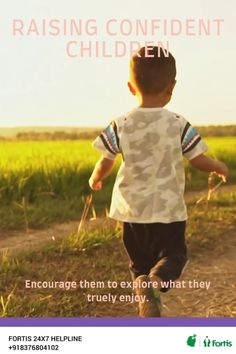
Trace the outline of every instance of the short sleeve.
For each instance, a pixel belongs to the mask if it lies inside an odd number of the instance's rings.
[[[101,152],[103,156],[109,159],[113,160],[115,159],[117,154],[120,153],[119,140],[118,134],[117,123],[113,120],[102,132],[93,142],[92,145]]]
[[[181,142],[183,155],[189,160],[191,160],[200,155],[204,153],[208,150],[208,146],[207,145],[202,139],[196,128],[195,128],[184,118],[182,117],[178,117],[180,118],[181,126]]]

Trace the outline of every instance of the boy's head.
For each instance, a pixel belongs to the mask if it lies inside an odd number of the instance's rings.
[[[155,46],[153,47],[143,47],[131,58],[130,65],[130,80],[128,84],[131,92],[135,95],[148,96],[156,96],[169,93],[170,97],[175,84],[176,70],[175,60],[171,53],[166,57],[162,49]],[[152,57],[147,57],[147,52],[149,56],[152,55]]]

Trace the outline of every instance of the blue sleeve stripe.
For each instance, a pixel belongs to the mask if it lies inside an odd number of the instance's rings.
[[[190,123],[188,121],[187,124],[186,124],[181,137],[181,141],[182,143],[184,139],[189,127],[190,127]]]
[[[101,133],[100,137],[106,149],[111,153],[115,155],[120,152],[119,144],[119,140],[117,132],[117,127],[115,122],[114,121]]]
[[[118,134],[117,126],[115,121],[113,121],[112,124],[116,140],[116,144],[119,151],[120,149],[120,145],[119,147],[120,144]]]
[[[185,153],[189,152],[190,151],[201,141],[201,137],[199,135],[197,136],[193,139],[194,140],[190,142],[192,143],[187,146],[186,147],[183,151]]]
[[[112,149],[112,147],[109,143],[109,141],[107,141],[105,135],[104,137],[104,133],[100,134],[100,137],[105,147],[108,151],[114,155],[116,155],[116,154]]]
[[[181,139],[182,145],[182,149],[183,153],[185,153],[191,150],[198,144],[201,139],[200,135],[198,134],[197,130],[188,123],[187,123],[184,129]]]

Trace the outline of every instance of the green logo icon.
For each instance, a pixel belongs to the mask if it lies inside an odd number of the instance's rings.
[[[204,347],[210,347],[211,343],[211,341],[208,337],[207,335],[203,342],[204,343]]]
[[[193,335],[188,337],[187,341],[187,345],[191,347],[195,347],[196,341],[196,334]]]

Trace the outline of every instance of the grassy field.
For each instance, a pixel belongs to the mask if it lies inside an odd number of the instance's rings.
[[[90,193],[87,181],[92,170],[93,166],[99,155],[91,146],[91,141],[44,141],[38,142],[4,141],[0,142],[1,157],[0,162],[0,230],[19,229],[44,227],[53,222],[60,222],[80,219],[84,203],[84,197]],[[222,138],[206,138],[210,148],[209,154],[226,162],[230,169],[229,183],[236,182],[236,138],[224,137]],[[104,215],[106,209],[109,205],[112,186],[116,171],[108,178],[102,191],[96,194],[94,198],[94,205],[96,212],[100,215]],[[188,164],[186,167],[187,190],[193,190],[207,188],[207,175],[192,169]]]

